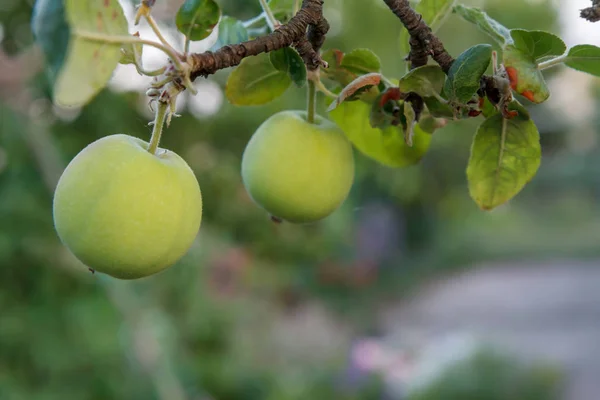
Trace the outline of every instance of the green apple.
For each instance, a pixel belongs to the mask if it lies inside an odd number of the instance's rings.
[[[102,138],[90,144],[71,161],[61,176],[54,195],[53,212],[55,227],[61,240],[79,260],[92,269],[120,279],[137,279],[157,273],[171,266],[187,253],[199,230],[202,213],[202,200],[200,188],[193,172],[182,158],[173,152],[159,148],[154,155],[148,152],[148,142],[121,133]]]
[[[294,223],[308,223],[317,221],[329,215],[343,203],[348,195],[354,180],[354,162],[352,146],[345,136],[342,130],[333,123],[319,116],[315,116],[315,123],[309,123],[306,118],[306,112],[290,110],[277,113],[266,120],[257,130],[248,143],[242,158],[242,177],[245,187],[252,199],[275,218]]]

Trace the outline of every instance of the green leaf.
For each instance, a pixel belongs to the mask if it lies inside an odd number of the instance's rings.
[[[303,87],[306,83],[307,79],[307,70],[303,60],[299,54],[295,49],[291,48],[286,48],[286,52],[288,56],[288,62],[289,66],[288,73],[294,84],[299,88]]]
[[[293,11],[294,1],[295,0],[269,0],[268,3],[269,7],[273,13],[280,12],[286,12],[290,13]]]
[[[284,49],[277,50],[269,53],[269,57],[272,64],[276,69],[283,72],[287,72],[289,67],[288,62],[288,58],[284,47]]]
[[[92,40],[85,37],[86,34],[92,34],[98,37],[108,37],[116,35],[128,35],[128,25],[118,0],[110,0],[87,2],[76,0],[65,0],[67,20],[71,27],[71,36],[67,56],[64,64],[60,71],[54,87],[54,101],[63,106],[82,106],[89,102],[97,93],[105,87],[118,63],[121,57],[121,45]]]
[[[249,40],[249,35],[247,30],[242,22],[230,16],[225,16],[219,21],[218,28],[218,37],[211,51],[215,51],[226,45],[232,45],[241,43]]]
[[[322,52],[321,58],[328,64],[328,68],[323,69],[322,73],[327,73],[328,70],[332,69],[336,69],[341,67],[341,63],[344,57],[344,53],[338,49],[330,49]]]
[[[456,1],[454,0],[421,0],[416,7],[416,11],[421,14],[423,18],[434,32],[435,32],[439,29],[443,22],[451,11]]]
[[[445,127],[448,122],[448,120],[444,118],[436,118],[430,115],[421,118],[418,123],[420,129],[424,132],[430,134],[434,134],[435,130]]]
[[[507,45],[503,50],[503,62],[510,80],[511,87],[514,91],[528,99],[530,101],[537,104],[545,101],[549,98],[550,93],[541,71],[538,69],[537,64],[534,58],[518,49],[512,45]]]
[[[398,87],[388,87],[375,97],[372,102],[366,101],[366,103],[371,104],[371,110],[369,118],[370,126],[374,128],[384,129],[390,126],[397,126],[402,125],[402,129],[406,127],[406,119],[401,108],[401,101],[405,96]]]
[[[344,102],[329,114],[331,118],[345,133],[348,138],[360,152],[382,164],[393,167],[404,167],[418,163],[428,150],[432,136],[422,131],[420,127],[415,127],[413,138],[413,147],[407,146],[401,128],[392,126],[385,129],[372,128],[369,121],[371,109],[370,105],[360,101],[354,102]]]
[[[293,10],[294,4],[294,0],[270,0],[268,3],[269,7],[277,20],[282,23],[287,22],[291,18]]]
[[[521,114],[511,120],[504,119],[499,113],[483,121],[475,136],[467,169],[467,174],[470,194],[479,207],[485,210],[490,210],[508,201],[520,192],[523,188],[535,175],[541,163],[541,150],[539,133],[533,121],[526,116]]]
[[[480,80],[490,63],[492,54],[492,47],[487,44],[480,44],[470,48],[458,56],[448,72],[448,75],[444,87],[444,91],[449,101],[458,104],[465,104],[470,100],[480,87]]]
[[[118,63],[126,65],[129,64],[138,65],[141,63],[141,59],[143,52],[143,43],[130,43],[122,46],[121,52],[121,57]]]
[[[521,117],[521,118],[526,119],[531,119],[530,113],[529,112],[518,100],[514,99],[513,100],[510,104],[509,103],[507,109],[513,111],[517,111]]]
[[[252,105],[260,105],[265,104],[275,99],[283,94],[291,84],[291,79],[287,72],[278,70],[272,65],[268,54],[263,53],[257,56],[245,58],[238,67],[234,69],[228,78],[225,92],[228,99],[232,104],[245,106]]]
[[[488,16],[485,12],[478,8],[469,7],[462,5],[457,5],[453,8],[453,12],[460,15],[463,19],[476,25],[481,30],[491,36],[499,45],[504,45],[512,42],[512,40],[509,29],[505,27],[501,24]]]
[[[552,56],[559,56],[565,53],[567,49],[566,45],[561,38],[548,32],[542,31],[531,31],[520,29],[514,29],[510,31],[515,47],[535,60],[545,57]]]
[[[64,4],[63,0],[37,0],[33,9],[31,24],[32,31],[36,41],[40,46],[46,58],[51,81],[54,81],[65,60],[68,48],[70,33],[70,29],[66,20]]]
[[[402,77],[399,82],[399,89],[405,93],[414,92],[422,96],[432,96],[441,92],[446,76],[442,70],[438,65],[425,65],[412,70]]]
[[[410,147],[414,146],[413,145],[413,141],[416,122],[416,114],[413,108],[411,103],[406,101],[404,104],[404,115],[406,119],[406,128],[404,132],[405,143]]]
[[[489,100],[487,96],[485,96],[483,102],[483,106],[481,107],[482,115],[486,118],[488,118],[499,113],[500,112]]]
[[[341,61],[341,67],[355,74],[365,74],[373,72],[380,72],[381,64],[379,57],[369,49],[356,49],[344,55]]]
[[[218,23],[221,16],[221,10],[217,3],[213,0],[186,0],[179,9],[176,16],[176,25],[179,31],[192,41],[198,41],[204,39],[210,35],[215,27]]]
[[[570,49],[565,64],[569,67],[573,69],[597,76],[600,76],[600,47],[589,45],[577,45]]]
[[[452,107],[448,103],[444,103],[436,97],[424,97],[423,99],[428,110],[431,115],[435,117],[450,118],[454,118],[454,112]]]
[[[386,101],[387,97],[387,93],[380,93],[371,105],[371,109],[369,117],[369,123],[372,128],[378,128],[382,130],[393,125],[396,126],[400,124],[399,105],[398,101]],[[329,110],[333,109],[330,105]]]
[[[328,63],[328,68],[321,69],[321,73],[324,78],[329,79],[339,84],[340,86],[345,87],[355,79],[358,75],[341,66],[345,55],[342,51],[335,49],[326,50],[322,55],[322,59]]]
[[[510,111],[517,111],[519,115],[525,118],[530,118],[529,112],[518,100],[514,99],[508,104],[506,108]],[[497,114],[501,114],[501,111],[497,109],[494,105],[493,106],[487,97],[484,100],[483,108],[481,108],[482,114],[486,119]]]
[[[415,7],[415,11],[421,15],[423,20],[427,23],[434,33],[440,28],[448,15],[451,12],[456,0],[420,0]],[[401,49],[406,54],[410,51],[409,40],[409,35],[407,29],[402,29],[400,37]]]
[[[304,62],[296,50],[290,47],[286,47],[279,50],[269,53],[271,62],[277,70],[288,73],[294,84],[298,87],[302,87],[305,85],[307,77],[307,71]]]

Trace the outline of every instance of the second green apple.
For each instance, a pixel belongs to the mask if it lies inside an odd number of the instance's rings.
[[[340,128],[323,117],[316,116],[314,123],[307,122],[306,111],[289,110],[277,113],[270,117],[258,128],[245,149],[242,160],[242,176],[245,187],[252,199],[274,217],[291,223],[309,223],[323,219],[336,210],[347,198],[354,180],[354,162],[352,146]]]

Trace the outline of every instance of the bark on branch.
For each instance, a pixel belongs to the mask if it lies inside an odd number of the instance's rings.
[[[592,6],[581,10],[581,15],[580,13],[581,18],[583,18],[591,22],[596,22],[600,21],[600,0],[593,0],[592,2]]]
[[[214,52],[191,54],[192,71],[191,76],[192,80],[200,76],[208,76],[222,69],[238,65],[244,58],[277,50],[285,47],[294,46],[310,70],[318,69],[322,62],[319,51],[325,39],[325,35],[330,27],[323,15],[323,0],[303,0],[302,7],[294,17],[286,24],[281,26],[275,31],[265,36],[249,41],[234,45],[227,45]]]
[[[384,0],[385,3],[400,20],[407,30],[410,36],[409,44],[411,49],[408,58],[412,69],[426,64],[430,55],[439,65],[443,71],[447,73],[455,59],[447,52],[442,43],[432,31],[430,27],[422,20],[422,16],[413,10],[408,0]]]

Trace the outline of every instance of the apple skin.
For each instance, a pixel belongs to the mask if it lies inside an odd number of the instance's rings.
[[[354,159],[352,146],[341,129],[326,119],[317,115],[314,124],[308,123],[305,111],[290,110],[276,113],[261,124],[246,146],[242,159],[242,179],[248,193],[255,202],[274,217],[292,223],[311,223],[325,218],[337,209],[347,198],[354,180]]]
[[[196,177],[185,161],[174,152],[158,148],[155,155],[148,153],[148,142],[121,133],[104,137],[90,144],[71,161],[61,176],[54,194],[53,214],[56,231],[63,244],[82,262],[90,268],[119,279],[137,279],[163,271],[174,264],[186,254],[194,241],[200,227],[202,214],[202,196]]]

